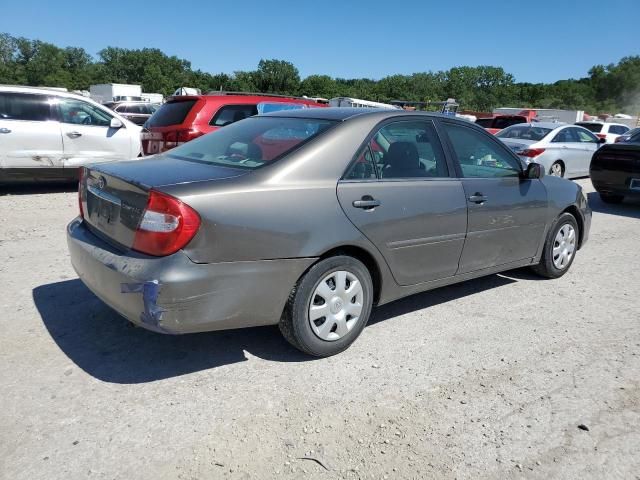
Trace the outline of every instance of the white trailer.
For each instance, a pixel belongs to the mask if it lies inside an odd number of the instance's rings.
[[[347,97],[336,97],[329,100],[329,106],[332,107],[362,108],[372,108],[395,109],[401,108],[393,105],[365,100]]]
[[[162,94],[158,93],[142,93],[141,96],[144,101],[147,101],[151,103],[162,103],[164,102],[164,98]]]
[[[90,97],[95,101],[100,103],[111,102],[117,97],[137,97],[137,99],[141,98],[142,92],[140,85],[120,84],[110,83],[112,84],[99,84],[90,86]]]
[[[531,112],[535,112],[534,120],[541,121],[567,123],[571,124],[584,120],[584,111],[578,110],[545,109],[536,108],[497,108],[492,111],[496,115],[521,115],[531,117]]]

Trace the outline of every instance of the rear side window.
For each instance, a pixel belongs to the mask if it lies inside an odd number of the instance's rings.
[[[168,102],[161,106],[149,119],[147,125],[151,127],[161,127],[182,124],[189,113],[195,104],[197,100],[183,100],[181,101]]]
[[[572,128],[566,128],[559,131],[551,142],[558,143],[574,143],[579,141],[579,140]]]
[[[227,105],[220,108],[214,115],[209,124],[218,127],[222,127],[243,119],[257,114],[258,112],[256,105]]]
[[[609,133],[616,134],[620,135],[625,133],[629,130],[628,127],[621,126],[615,125],[611,125],[609,129]]]
[[[484,133],[468,127],[444,123],[444,128],[449,138],[462,171],[463,177],[474,178],[518,177],[522,169],[521,164],[504,148]]]
[[[51,107],[47,97],[43,95],[39,95],[16,93],[0,93],[0,120],[48,121],[52,119],[51,114]]]
[[[602,131],[603,125],[604,124],[586,123],[577,123],[575,124],[583,127],[595,133],[599,133]]]

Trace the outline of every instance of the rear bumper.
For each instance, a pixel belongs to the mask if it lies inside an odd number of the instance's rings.
[[[131,322],[148,329],[163,333],[178,334],[274,324],[278,323],[289,294],[298,278],[316,259],[309,258],[204,264],[193,263],[182,251],[168,257],[156,258],[130,252],[117,251],[88,230],[78,217],[67,226],[67,241],[72,264],[83,283],[103,301]]]

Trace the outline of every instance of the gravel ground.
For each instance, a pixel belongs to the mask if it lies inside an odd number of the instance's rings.
[[[590,242],[578,255],[570,272],[559,280],[540,280],[523,269],[421,294],[378,309],[359,340],[347,352],[325,360],[310,360],[287,345],[275,327],[170,337],[134,328],[94,297],[76,277],[68,259],[63,227],[77,212],[76,196],[71,188],[31,188],[0,196],[0,298],[2,331],[0,357],[0,479],[80,479],[349,478],[640,478],[640,331],[638,239],[640,235],[640,203],[608,207],[593,193],[588,194],[594,213]],[[589,180],[580,180],[589,192],[593,191]]]

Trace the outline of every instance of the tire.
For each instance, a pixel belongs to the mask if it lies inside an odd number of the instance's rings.
[[[624,200],[624,196],[620,195],[609,194],[603,193],[599,193],[599,195],[601,199],[604,203],[615,204],[620,204]]]
[[[302,276],[291,292],[280,322],[279,327],[286,340],[298,349],[307,354],[318,357],[326,357],[340,353],[349,347],[360,334],[366,325],[372,309],[373,297],[373,286],[370,272],[364,264],[353,257],[340,255],[319,261]],[[315,307],[315,319],[311,320],[311,307]],[[345,287],[339,289],[341,281]],[[358,314],[358,305],[362,306]],[[323,318],[322,313],[328,314]]]
[[[555,161],[551,166],[549,171],[549,175],[553,176],[557,176],[563,178],[565,173],[565,169],[561,161]]]
[[[533,271],[540,276],[551,279],[561,277],[568,271],[572,264],[577,251],[580,231],[576,220],[574,216],[568,213],[563,213],[558,218],[549,231],[546,238],[541,259],[539,264],[532,267]],[[565,249],[561,248],[554,256],[554,248],[563,246],[562,242],[557,241],[562,238],[568,238],[564,246],[572,252],[568,259],[564,254]],[[565,234],[573,229],[573,241],[571,242],[570,235],[563,236],[559,233],[564,229]],[[571,250],[571,244],[574,249]],[[564,263],[561,262],[564,258]]]

